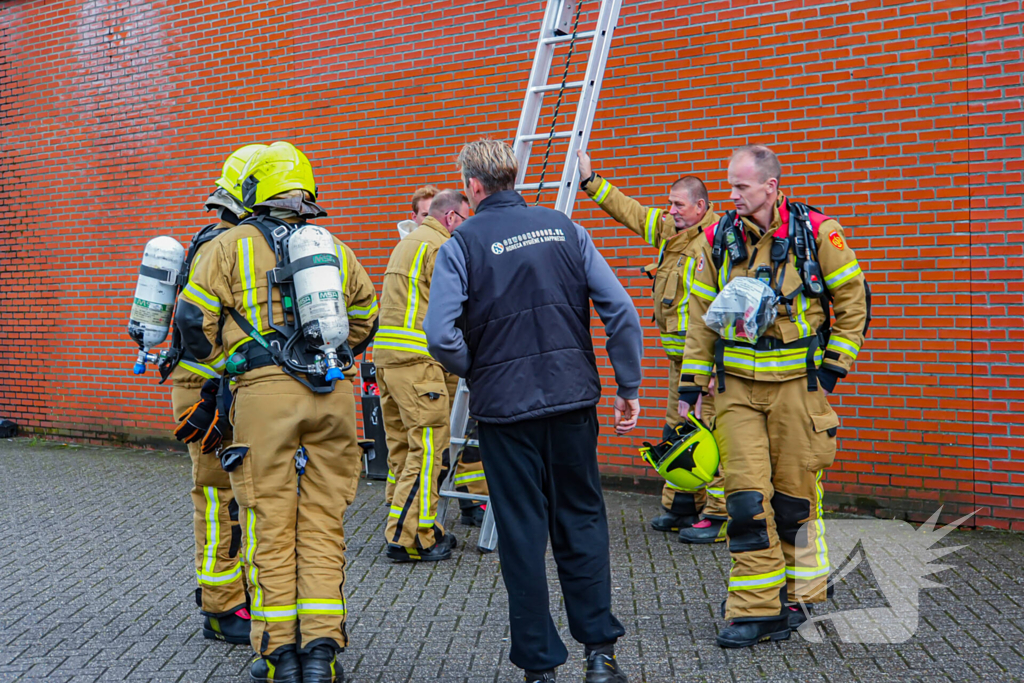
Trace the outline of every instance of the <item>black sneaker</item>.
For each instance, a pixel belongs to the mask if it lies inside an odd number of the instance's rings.
[[[294,645],[287,645],[281,647],[269,656],[257,656],[250,665],[250,682],[255,683],[302,683],[302,677],[299,659]]]
[[[486,505],[482,504],[461,509],[462,514],[459,522],[464,525],[471,526],[481,527],[482,525],[486,509]]]
[[[699,517],[688,515],[677,515],[667,511],[651,520],[651,524],[652,528],[658,531],[668,532],[673,531],[679,531],[680,529],[690,527],[699,522]]]
[[[307,653],[300,655],[302,674],[302,683],[344,683],[344,676],[342,666],[336,661],[338,649],[328,644],[322,644],[314,647]]]
[[[606,654],[594,651],[588,654],[586,661],[585,683],[628,683],[628,678],[618,667],[614,653]]]
[[[388,543],[386,555],[395,562],[430,562],[450,559],[452,552],[457,546],[457,538],[451,534],[445,534],[441,541],[428,550],[423,550],[413,547],[405,547]]]
[[[690,527],[684,528],[679,531],[679,538],[680,542],[692,544],[709,544],[719,542],[724,542],[726,539],[726,520],[704,519]]]
[[[550,670],[542,671],[524,671],[524,683],[554,683],[556,680],[556,672],[554,668]]]
[[[789,638],[791,632],[788,622],[788,614],[784,613],[777,618],[765,621],[731,621],[718,635],[716,641],[719,646],[725,648],[731,648],[750,647],[760,642],[785,640]]]
[[[236,644],[249,644],[251,623],[249,613],[244,607],[232,613],[215,617],[207,615],[204,619],[203,632],[204,638],[212,640],[219,640]]]

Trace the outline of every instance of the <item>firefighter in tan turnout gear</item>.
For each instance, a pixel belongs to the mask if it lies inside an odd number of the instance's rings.
[[[436,515],[438,499],[438,482],[445,450],[449,444],[450,409],[458,379],[447,374],[439,363],[429,355],[422,326],[429,301],[431,279],[437,252],[469,213],[468,200],[456,190],[444,190],[432,198],[428,214],[419,227],[401,241],[392,254],[385,273],[381,299],[380,328],[374,347],[384,423],[389,447],[389,467],[396,481],[386,526],[387,556],[396,561],[435,561],[449,558],[456,542],[453,534],[446,533]]]
[[[314,203],[317,195],[312,169],[305,155],[288,143],[278,142],[254,155],[241,174],[243,202],[255,214],[211,243],[179,299],[180,328],[187,347],[202,362],[209,362],[220,338],[227,353],[226,372],[236,378],[231,412],[235,443],[220,453],[222,466],[229,471],[245,530],[244,562],[250,592],[252,623],[251,644],[257,654],[250,668],[251,681],[328,682],[344,680],[335,656],[347,645],[343,516],[356,491],[361,461],[356,432],[351,362],[372,339],[378,311],[373,286],[352,250],[310,221],[326,214]],[[294,456],[301,445],[309,458],[300,477]]]
[[[718,635],[719,646],[736,648],[785,638],[808,617],[811,604],[824,601],[830,568],[822,512],[822,474],[835,458],[838,418],[826,399],[838,380],[847,375],[863,343],[869,316],[869,294],[863,273],[838,221],[783,196],[779,189],[781,170],[774,152],[756,144],[738,149],[730,160],[728,175],[736,211],[727,213],[714,229],[711,258],[694,276],[701,286],[692,300],[680,389],[680,412],[688,411],[714,376],[717,424],[726,446],[725,486],[728,515],[728,539],[732,564],[724,615],[729,623]],[[774,304],[757,309],[758,320],[768,326],[753,344],[750,320],[720,326],[721,335],[709,326],[716,308],[721,313],[733,292],[766,291]],[[830,324],[830,301],[836,319]]]
[[[624,194],[607,180],[593,172],[591,159],[586,153],[579,151],[581,187],[612,218],[641,237],[658,252],[658,260],[644,269],[648,276],[655,272],[653,285],[654,315],[660,333],[662,345],[669,360],[669,391],[663,438],[667,438],[682,419],[677,411],[679,382],[687,327],[692,319],[690,305],[695,289],[702,286],[694,279],[697,266],[710,257],[710,248],[704,234],[705,229],[718,221],[702,181],[694,176],[684,176],[672,184],[669,194],[669,209],[648,208]],[[720,474],[704,490],[686,491],[666,482],[662,495],[663,514],[652,520],[652,528],[661,531],[679,531],[680,541],[690,543],[711,543],[725,540],[726,513],[722,478]],[[707,425],[714,426],[714,408],[712,399],[704,399],[702,417]]]
[[[179,423],[174,436],[187,444],[192,463],[195,546],[195,562],[197,581],[196,600],[204,617],[204,638],[244,644],[249,642],[250,625],[240,553],[242,533],[239,524],[239,509],[232,492],[228,474],[223,470],[215,452],[227,435],[227,416],[220,415],[216,405],[217,387],[226,362],[218,344],[209,363],[200,363],[182,346],[180,333],[175,329],[170,351],[160,366],[161,375],[172,382],[171,400],[174,417]],[[200,230],[192,239],[184,266],[185,272],[191,273],[203,258],[211,241],[233,227],[248,213],[242,204],[239,176],[245,163],[265,145],[249,145],[236,150],[225,162],[216,189],[207,200],[205,209],[218,211],[219,221]]]

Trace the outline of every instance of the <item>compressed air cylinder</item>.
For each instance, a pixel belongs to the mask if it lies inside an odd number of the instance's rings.
[[[177,278],[182,268],[185,256],[185,249],[176,239],[166,236],[160,236],[149,241],[144,250],[128,326],[128,334],[139,346],[140,354],[135,366],[136,375],[145,372],[146,354],[154,347],[159,345],[167,338],[177,293]]]
[[[309,343],[324,352],[328,368],[325,378],[329,381],[342,378],[343,374],[339,367],[337,349],[347,342],[349,331],[349,323],[340,273],[336,260],[337,256],[336,245],[331,235],[326,229],[313,225],[305,225],[291,234],[288,243],[289,262],[295,264],[301,259],[308,259],[294,275],[294,285],[299,318],[303,335]],[[317,265],[318,259],[324,265]]]

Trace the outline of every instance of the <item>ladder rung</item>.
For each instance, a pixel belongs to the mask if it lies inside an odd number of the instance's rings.
[[[470,439],[457,437],[452,437],[450,440],[451,443],[457,445],[462,445],[468,447],[479,447],[479,441],[474,439]]]
[[[515,191],[546,189],[551,189],[560,187],[560,181],[547,181],[543,183],[531,183],[519,184],[515,186]]]
[[[541,42],[546,45],[556,43],[569,42],[572,37],[571,33],[567,35],[556,35],[543,38]],[[586,39],[595,37],[596,31],[584,31],[576,33],[576,40]]]
[[[537,134],[523,135],[518,139],[525,142],[530,142],[544,140],[548,140],[549,134],[544,133],[542,134]],[[572,131],[563,131],[561,132],[557,132],[550,136],[551,137],[557,139],[566,139],[572,137],[573,133]]]
[[[540,93],[554,91],[560,89],[562,84],[557,83],[555,84],[551,84],[540,86],[535,86],[529,89],[532,93]],[[568,82],[565,86],[566,89],[573,89],[582,88],[586,81],[581,80],[581,81]]]
[[[470,493],[463,493],[455,491],[439,491],[438,493],[440,497],[444,498],[468,500],[476,500],[485,503],[489,503],[489,496]]]

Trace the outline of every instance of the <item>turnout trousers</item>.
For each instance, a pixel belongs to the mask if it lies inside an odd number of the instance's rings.
[[[704,518],[723,520],[727,518],[723,476],[724,468],[720,467],[718,475],[704,489],[696,491],[687,491],[667,483],[663,486],[662,497],[662,506],[674,515],[695,517],[700,513]],[[670,356],[670,365],[668,381],[669,389],[667,401],[666,424],[663,430],[663,439],[667,439],[671,434],[673,429],[682,422],[678,409],[678,392],[682,361],[682,356]],[[702,401],[701,419],[710,427],[715,428],[715,411],[713,393],[709,393]],[[723,444],[716,431],[716,438],[721,452]]]
[[[822,473],[835,459],[838,419],[822,390],[808,392],[806,376],[776,383],[727,376],[725,392],[716,394],[718,428],[725,438],[728,462],[725,467],[726,502],[728,513],[727,535],[732,562],[725,616],[727,620],[775,618],[780,614],[782,600],[812,603],[826,600],[825,586],[830,569],[822,512]]]
[[[592,407],[543,418],[508,424],[479,423],[482,456],[500,540],[498,548],[502,575],[508,594],[511,635],[510,662],[523,669],[539,671],[563,665],[568,654],[550,614],[545,559],[549,536],[565,603],[572,638],[590,646],[614,641],[626,631],[611,612],[611,593],[608,526],[596,456],[598,429],[596,409]]]
[[[246,602],[241,556],[242,529],[239,525],[239,509],[233,494],[228,474],[223,470],[216,454],[202,454],[199,442],[187,445],[192,464],[192,486],[191,495],[194,508],[195,566],[198,586],[197,599],[204,615],[214,617],[226,616],[245,606]],[[200,399],[200,389],[206,378],[196,376],[185,380],[176,380],[172,388],[171,399],[175,420]]]
[[[269,655],[282,646],[296,644],[304,652],[325,641],[340,649],[346,645],[345,558],[344,513],[355,497],[361,465],[361,453],[357,443],[352,382],[348,378],[337,381],[333,393],[317,395],[274,368],[266,368],[273,375],[240,379],[232,407],[235,447],[249,448],[240,466],[231,472],[231,481],[237,497],[246,540],[244,562],[251,599],[251,644],[256,652]],[[301,445],[309,458],[301,477],[296,469],[295,454]]]
[[[381,408],[389,449],[389,469],[395,480],[385,532],[386,542],[408,548],[430,549],[444,536],[443,526],[435,518],[439,497],[438,484],[445,452],[449,445],[450,431],[450,399],[443,369],[434,361],[376,369],[381,394]]]

